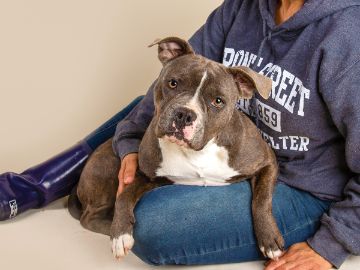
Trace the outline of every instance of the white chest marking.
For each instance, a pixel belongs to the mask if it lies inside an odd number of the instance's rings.
[[[217,145],[213,140],[209,141],[207,145],[200,151],[195,151],[175,144],[163,139],[159,139],[159,143],[162,153],[163,160],[155,174],[158,176],[165,176],[171,180],[176,184],[209,186],[228,185],[226,181],[228,179],[239,174],[238,172],[231,168],[228,164],[229,157],[226,149]]]

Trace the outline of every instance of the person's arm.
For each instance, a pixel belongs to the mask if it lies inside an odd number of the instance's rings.
[[[119,156],[121,160],[121,164],[118,176],[119,182],[117,196],[122,193],[126,184],[129,184],[133,182],[138,165],[138,158],[137,154],[141,140],[152,118],[154,113],[153,90],[156,80],[151,86],[146,95],[124,119],[118,123],[113,139],[112,144],[115,154]]]
[[[290,247],[278,261],[272,261],[266,266],[265,270],[276,270],[288,267],[310,269],[330,269],[331,265],[329,263],[338,268],[350,254],[360,255],[360,59],[347,63],[343,61],[338,62],[331,58],[330,62],[335,63],[342,63],[343,67],[339,66],[338,70],[332,70],[331,74],[327,71],[326,78],[320,76],[320,91],[332,117],[334,123],[339,131],[345,142],[344,154],[346,161],[348,168],[343,168],[351,171],[352,176],[348,181],[343,191],[343,200],[332,204],[328,212],[321,217],[321,224],[317,232],[306,242],[296,244]],[[327,69],[329,66],[326,61],[323,66]],[[327,179],[330,183],[333,179]]]
[[[353,176],[348,182],[343,191],[344,200],[331,205],[328,214],[324,214],[321,220],[321,227],[312,238],[308,240],[309,245],[317,252],[333,264],[334,266],[339,267],[349,254],[353,254],[360,255],[360,58],[354,60],[352,64],[327,81],[324,85],[320,85],[323,98],[329,109],[332,118],[339,131],[345,140],[345,156],[347,165]]]
[[[236,15],[236,13],[242,1],[236,0],[226,0],[223,4],[213,11],[208,18],[205,24],[193,35],[189,41],[196,53],[204,56],[215,61],[221,61],[222,59],[224,42],[225,42],[226,34],[230,27]],[[113,151],[122,159],[130,153],[137,153],[139,148],[140,142],[153,116],[154,111],[153,90],[155,83],[153,83],[149,89],[145,97],[130,113],[127,117],[118,124],[113,140]]]
[[[124,119],[117,124],[116,130],[114,135],[112,144],[115,154],[121,158],[121,160],[127,155],[131,153],[137,153],[139,148],[140,143],[145,131],[150,123],[154,113],[154,100],[153,93],[156,80],[150,87],[145,96],[131,111]]]
[[[270,263],[265,270],[273,270],[278,269],[287,265],[321,269],[330,269],[329,261],[334,266],[338,268],[350,254],[360,255],[360,57],[337,59],[338,54],[329,53],[330,57],[324,57],[322,68],[320,69],[319,88],[334,123],[344,141],[344,156],[338,158],[345,158],[347,166],[344,170],[349,170],[351,176],[348,181],[342,192],[343,196],[342,200],[331,205],[328,212],[322,216],[320,226],[316,233],[305,243],[295,244],[281,257],[279,261]],[[326,179],[330,184],[333,179]],[[356,44],[353,49],[357,50]]]

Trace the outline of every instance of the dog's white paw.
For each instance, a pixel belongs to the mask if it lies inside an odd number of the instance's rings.
[[[122,235],[121,235],[117,238],[113,238],[112,243],[112,251],[115,258],[119,260],[121,259],[129,253],[134,244],[134,240],[131,234],[124,234]]]
[[[260,247],[260,249],[264,256],[274,260],[276,260],[284,253],[281,250],[277,249],[273,250],[273,249],[264,250],[266,249],[264,247]]]

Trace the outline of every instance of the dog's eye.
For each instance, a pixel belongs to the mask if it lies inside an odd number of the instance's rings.
[[[223,107],[225,103],[224,102],[222,99],[223,98],[217,97],[210,103],[214,106],[214,107],[219,108]]]
[[[168,81],[168,86],[172,89],[173,89],[177,88],[178,84],[178,82],[174,79],[172,79]]]

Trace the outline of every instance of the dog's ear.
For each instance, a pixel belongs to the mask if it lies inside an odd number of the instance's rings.
[[[260,95],[265,99],[269,98],[272,88],[272,80],[269,78],[259,74],[251,69],[247,67],[240,66],[238,67],[231,67],[227,69],[233,77],[236,84],[238,88],[240,93],[240,97],[247,99],[253,96],[255,90],[257,90]]]
[[[187,54],[194,54],[194,52],[190,44],[186,41],[180,38],[176,37],[167,37],[167,38],[155,40],[152,44],[148,46],[151,47],[155,45],[158,45],[158,57],[159,59],[162,63],[164,65],[168,62],[180,56]]]

